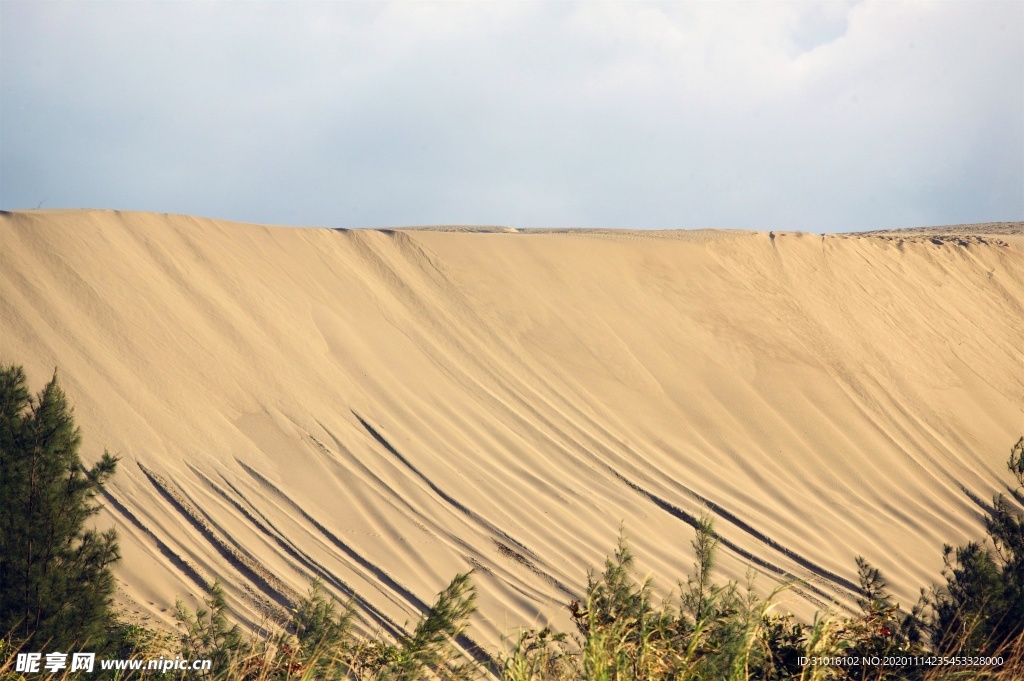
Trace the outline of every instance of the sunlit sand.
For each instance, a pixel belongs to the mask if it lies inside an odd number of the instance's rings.
[[[939,580],[942,544],[981,538],[984,505],[1007,485],[1007,449],[1024,431],[1024,234],[1019,223],[852,235],[732,231],[652,232],[474,229],[347,231],[262,226],[125,211],[43,211],[4,213],[0,220],[0,361],[23,364],[36,389],[57,369],[84,435],[83,457],[90,462],[106,448],[123,457],[99,521],[120,534],[119,600],[134,616],[169,625],[176,596],[193,603],[206,582],[221,578],[237,615],[250,624],[305,591],[314,574],[338,597],[358,594],[366,628],[390,628],[415,618],[455,573],[471,569],[480,596],[470,635],[489,646],[520,625],[570,626],[564,603],[584,592],[587,567],[601,565],[623,522],[639,564],[665,595],[692,566],[692,518],[710,511],[722,536],[721,573],[739,581],[753,565],[763,592],[789,579],[804,580],[786,602],[797,613],[850,604],[858,554],[883,570],[900,602],[913,604],[920,586]]]

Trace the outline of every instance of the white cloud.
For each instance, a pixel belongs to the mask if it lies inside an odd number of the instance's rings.
[[[0,200],[4,208],[32,206],[49,194],[48,205],[87,205],[171,211],[277,223],[375,226],[448,222],[629,227],[871,228],[1024,217],[1024,9],[1020,2],[634,3],[259,3],[1,3]]]

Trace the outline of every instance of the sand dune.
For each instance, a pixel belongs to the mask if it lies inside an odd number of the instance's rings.
[[[1024,431],[1024,237],[1019,223],[841,236],[787,233],[444,230],[340,231],[257,226],[178,216],[102,211],[25,211],[0,217],[0,361],[24,364],[36,388],[57,368],[84,432],[84,457],[95,460],[105,447],[123,458],[100,521],[119,530],[124,559],[118,570],[121,602],[150,621],[168,622],[176,595],[192,599],[216,576],[226,583],[234,611],[248,623],[268,604],[286,606],[318,574],[338,596],[357,594],[367,626],[393,630],[416,616],[455,573],[473,568],[480,599],[470,636],[488,646],[518,625],[569,623],[563,603],[584,590],[587,567],[601,564],[623,522],[641,566],[666,593],[693,563],[691,522],[707,508],[723,537],[722,576],[739,580],[753,564],[763,591],[788,578],[806,580],[787,607],[805,614],[828,602],[849,603],[858,553],[881,568],[901,601],[914,602],[918,587],[938,579],[943,545],[981,536],[983,505],[1011,481],[1004,464],[1010,446]]]

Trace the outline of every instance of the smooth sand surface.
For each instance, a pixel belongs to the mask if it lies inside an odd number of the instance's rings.
[[[709,509],[722,536],[721,577],[741,580],[752,565],[762,592],[795,577],[807,582],[781,606],[808,615],[829,601],[849,605],[859,554],[881,568],[899,600],[908,605],[940,575],[942,545],[983,537],[982,507],[1012,482],[1004,461],[1024,426],[1024,243],[1020,223],[855,235],[715,231],[675,232],[448,230],[346,231],[257,226],[181,216],[109,211],[24,211],[0,216],[0,362],[24,364],[35,391],[58,369],[84,435],[83,458],[93,462],[105,447],[123,458],[98,522],[118,528],[124,559],[117,570],[122,604],[148,621],[170,623],[176,595],[193,604],[204,583],[221,578],[237,615],[249,625],[269,603],[284,607],[318,574],[338,597],[357,593],[367,628],[390,630],[416,617],[457,572],[473,569],[480,603],[469,634],[488,647],[523,624],[571,627],[564,604],[584,591],[587,567],[602,565],[623,522],[642,571],[666,594],[692,567],[692,518]]]

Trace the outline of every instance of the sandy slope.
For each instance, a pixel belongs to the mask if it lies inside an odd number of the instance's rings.
[[[229,585],[233,607],[253,622],[256,602],[285,605],[318,574],[336,594],[358,593],[371,626],[391,627],[412,618],[456,572],[475,567],[480,610],[471,635],[489,646],[516,625],[568,621],[562,603],[582,590],[587,569],[609,553],[623,520],[641,564],[665,591],[691,567],[692,517],[709,507],[723,536],[722,573],[739,579],[751,563],[761,569],[763,590],[792,575],[810,582],[790,608],[806,613],[829,598],[847,600],[858,553],[882,568],[904,603],[939,574],[942,544],[981,536],[980,506],[1012,480],[1003,465],[1010,446],[1024,430],[1024,244],[1019,225],[853,236],[732,232],[606,232],[338,231],[255,226],[177,216],[101,211],[27,211],[0,217],[0,361],[23,363],[38,388],[57,365],[84,432],[88,459],[107,448],[123,457],[102,521],[118,527],[125,558],[118,571],[124,604],[166,622],[176,595],[199,594],[200,584],[218,576]]]

